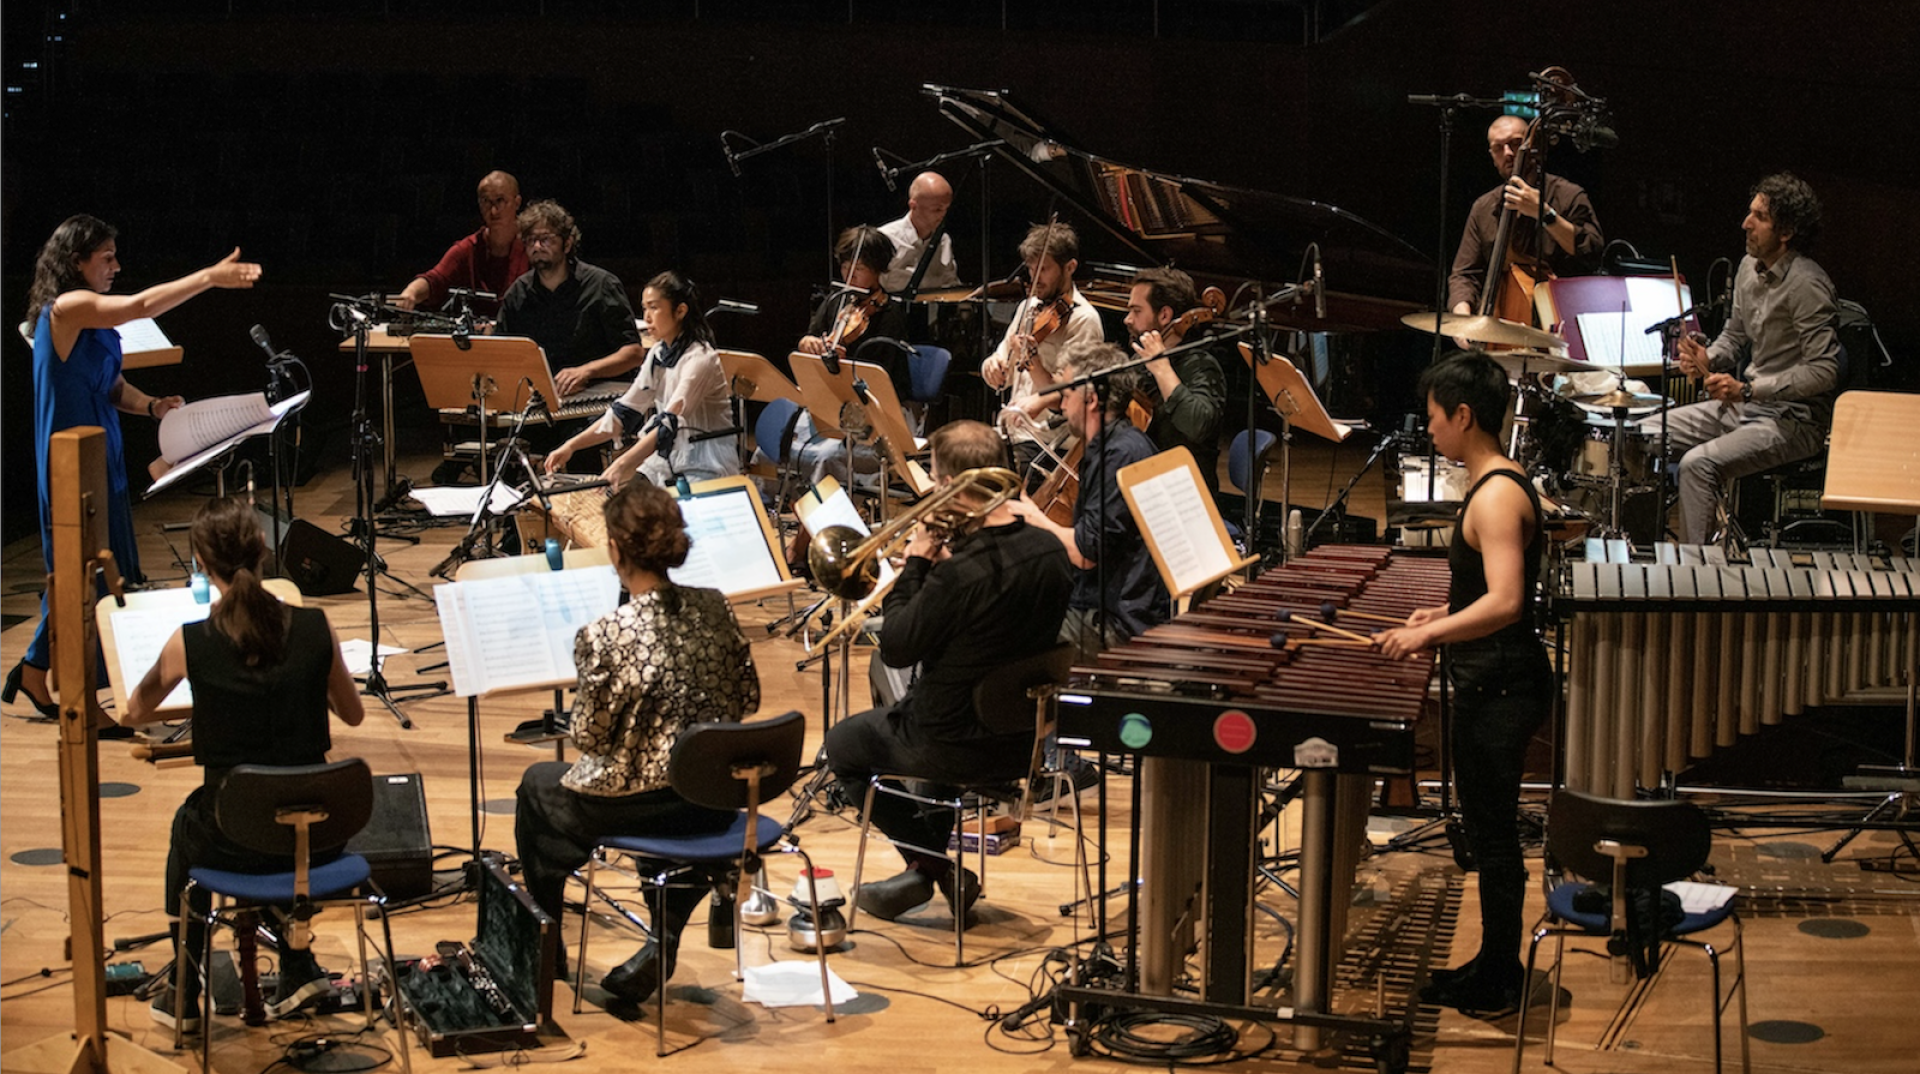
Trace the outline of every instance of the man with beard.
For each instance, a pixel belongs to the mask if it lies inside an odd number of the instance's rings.
[[[1026,478],[1030,491],[1040,483],[1030,466],[1041,455],[1040,438],[1046,436],[1050,444],[1063,438],[1058,431],[1046,429],[1043,416],[1058,403],[1052,390],[1064,361],[1065,348],[1076,342],[1099,343],[1104,336],[1098,313],[1074,285],[1073,277],[1078,265],[1078,237],[1070,224],[1057,222],[1032,226],[1018,249],[1031,281],[1029,298],[1020,303],[997,349],[983,362],[982,377],[991,388],[1011,390],[1011,406],[1025,413],[1027,421],[1014,423],[1009,430],[1017,471]],[[1051,323],[1051,332],[1039,331]]]
[[[554,373],[555,386],[562,398],[577,392],[590,381],[614,377],[637,368],[644,356],[632,307],[619,279],[608,271],[577,259],[580,232],[571,215],[553,200],[540,200],[527,207],[517,218],[519,231],[531,269],[512,284],[502,299],[496,334],[531,337],[541,346]]]
[[[1220,359],[1205,347],[1149,362],[1143,367],[1153,384],[1144,394],[1154,402],[1151,421],[1144,431],[1160,451],[1184,445],[1192,454],[1210,494],[1218,494],[1219,435],[1226,394]],[[1133,278],[1125,321],[1136,356],[1153,357],[1169,349],[1162,334],[1179,319],[1200,305],[1192,278],[1181,270],[1157,268],[1142,271]],[[1193,343],[1208,329],[1195,327],[1180,339],[1181,344]]]
[[[1580,275],[1596,270],[1605,242],[1593,205],[1582,187],[1550,173],[1546,175],[1544,207],[1540,190],[1531,186],[1528,177],[1515,173],[1519,152],[1525,140],[1528,123],[1514,116],[1501,116],[1488,127],[1489,153],[1504,183],[1478,198],[1469,213],[1449,281],[1449,302],[1453,313],[1474,313],[1488,272],[1505,272],[1505,265],[1488,266],[1499,228],[1501,207],[1517,212],[1509,236],[1509,255],[1531,263],[1539,246],[1539,227],[1546,228],[1545,268],[1555,275]]]
[[[1679,363],[1685,374],[1701,380],[1708,400],[1675,409],[1667,417],[1671,453],[1679,456],[1679,539],[1684,543],[1701,544],[1711,540],[1720,490],[1729,481],[1816,454],[1825,440],[1839,378],[1836,296],[1831,278],[1805,252],[1820,232],[1821,207],[1809,185],[1787,172],[1762,178],[1752,189],[1749,210],[1743,222],[1746,252],[1735,277],[1732,309],[1722,333],[1708,345],[1690,337],[1680,340]],[[1661,435],[1657,416],[1641,426],[1657,444]]]

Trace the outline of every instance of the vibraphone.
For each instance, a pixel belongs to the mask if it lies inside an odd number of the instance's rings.
[[[1258,840],[1258,770],[1262,767],[1299,768],[1304,786],[1294,1009],[1300,1016],[1295,1041],[1316,1048],[1319,1028],[1340,1023],[1327,1007],[1373,776],[1411,771],[1414,726],[1421,713],[1434,663],[1431,655],[1395,660],[1360,642],[1314,624],[1331,604],[1336,627],[1364,636],[1387,625],[1366,616],[1401,621],[1417,608],[1446,602],[1446,562],[1369,547],[1326,546],[1104,652],[1076,675],[1059,698],[1058,723],[1061,744],[1138,756],[1141,799],[1135,944],[1141,997],[1168,997],[1192,941],[1185,926],[1199,910],[1204,922],[1202,1002],[1211,1007],[1244,1007],[1250,989],[1252,896]],[[1112,993],[1087,990],[1079,1000],[1112,1002]],[[1146,1004],[1166,1010],[1185,1001],[1158,999]]]
[[[1869,698],[1871,690],[1904,686],[1913,671],[1915,616],[1920,609],[1920,563],[1904,558],[1754,548],[1750,563],[1731,563],[1719,547],[1657,545],[1655,563],[1624,562],[1619,549],[1591,548],[1588,561],[1565,564],[1555,585],[1555,612],[1569,621],[1565,781],[1573,789],[1625,799],[1712,752],[1810,707]]]

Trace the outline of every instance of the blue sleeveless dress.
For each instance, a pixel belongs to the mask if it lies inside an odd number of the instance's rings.
[[[60,359],[52,344],[51,305],[41,313],[34,334],[35,443],[39,517],[45,563],[52,570],[50,463],[50,438],[55,432],[91,424],[105,429],[108,487],[108,541],[122,575],[131,580],[143,580],[132,523],[130,493],[125,466],[119,413],[109,399],[122,370],[121,338],[115,329],[82,329],[65,362]],[[25,657],[34,667],[47,668],[51,659],[46,628],[46,597],[43,593],[40,622]]]

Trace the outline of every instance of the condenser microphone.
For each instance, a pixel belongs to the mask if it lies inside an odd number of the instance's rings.
[[[1314,250],[1314,297],[1316,318],[1324,320],[1327,316],[1324,283],[1323,269],[1320,251],[1316,243]]]
[[[872,148],[872,154],[886,186],[889,192],[897,192],[897,185],[893,173],[881,155],[881,151],[878,146]]]

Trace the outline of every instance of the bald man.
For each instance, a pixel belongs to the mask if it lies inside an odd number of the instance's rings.
[[[890,293],[897,293],[906,287],[928,246],[930,238],[947,215],[953,196],[952,188],[942,176],[930,171],[918,175],[910,185],[908,214],[878,229],[894,243],[894,255],[887,270],[881,277],[881,286]],[[920,284],[921,289],[953,287],[961,283],[954,257],[951,235],[942,233],[938,248]]]
[[[474,301],[475,312],[488,317],[498,312],[499,298],[514,281],[531,269],[516,223],[522,200],[517,178],[498,169],[483,176],[478,185],[478,202],[483,228],[453,244],[435,267],[415,277],[394,301],[403,308],[439,309],[446,299],[450,288],[464,288],[495,295],[494,301]]]
[[[1605,241],[1592,204],[1583,187],[1549,173],[1546,177],[1546,208],[1542,210],[1540,192],[1531,185],[1532,168],[1525,177],[1516,173],[1517,158],[1527,131],[1527,122],[1511,115],[1499,117],[1488,128],[1489,154],[1504,183],[1477,199],[1470,212],[1449,280],[1449,304],[1454,313],[1475,312],[1499,225],[1502,205],[1517,211],[1510,237],[1510,250],[1531,261],[1538,241],[1537,228],[1544,222],[1547,237],[1546,264],[1556,276],[1581,275],[1597,271]]]

